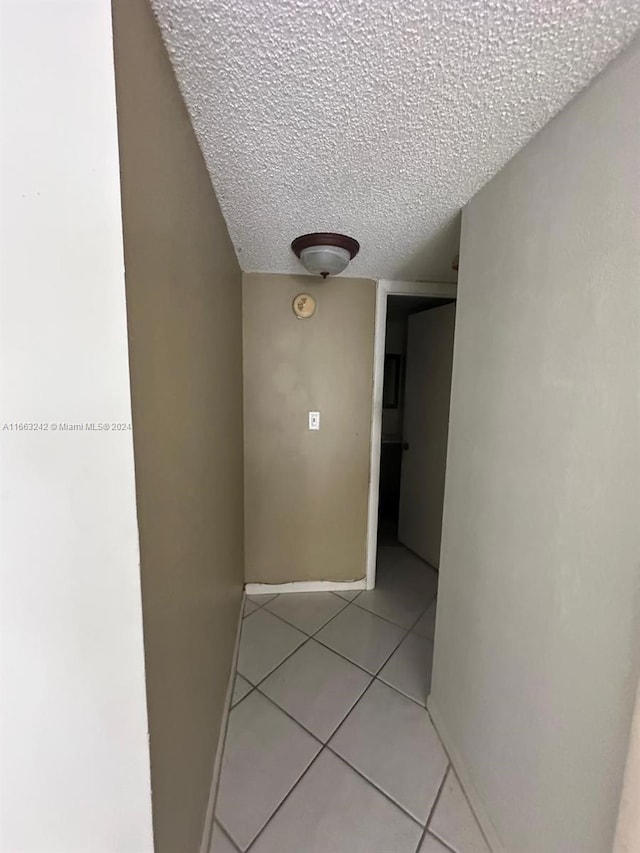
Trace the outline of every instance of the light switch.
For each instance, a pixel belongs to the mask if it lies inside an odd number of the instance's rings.
[[[308,430],[320,430],[320,412],[309,412],[308,425]]]

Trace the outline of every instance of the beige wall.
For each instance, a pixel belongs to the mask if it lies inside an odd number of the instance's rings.
[[[241,316],[241,275],[220,211],[154,19],[145,0],[114,0],[115,46],[136,479],[141,552],[143,605],[152,778],[155,850],[168,853],[195,851],[200,843],[235,635],[243,577]]]
[[[335,278],[323,282],[310,276],[244,275],[243,294],[244,353],[246,581],[272,583],[301,580],[348,580],[362,578],[365,572],[375,297],[375,283],[370,280]],[[317,299],[317,312],[310,320],[298,320],[292,312],[292,301],[299,292],[311,292]],[[321,411],[321,429],[317,432],[308,430],[308,411]]]
[[[640,146],[640,46],[637,42],[531,142],[468,204],[463,221],[439,598],[431,708],[453,754],[507,853],[606,853],[612,846],[640,656],[640,378],[640,183],[638,165]]]

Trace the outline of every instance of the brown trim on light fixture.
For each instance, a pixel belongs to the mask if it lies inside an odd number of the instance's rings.
[[[359,243],[354,239],[345,235],[331,232],[315,232],[299,236],[291,242],[291,248],[298,258],[303,250],[310,247],[324,245],[333,246],[347,250],[349,252],[352,260],[358,254],[360,247]]]

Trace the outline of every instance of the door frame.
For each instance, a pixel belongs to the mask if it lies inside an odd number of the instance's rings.
[[[374,348],[370,450],[369,485],[366,554],[366,590],[375,588],[377,543],[378,509],[382,428],[384,365],[387,311],[387,299],[389,295],[410,296],[457,299],[457,287],[456,283],[395,281],[381,279],[376,282],[376,296],[374,334]]]

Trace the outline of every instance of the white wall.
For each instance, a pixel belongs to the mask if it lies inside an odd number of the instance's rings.
[[[611,850],[640,656],[640,125],[640,45],[638,41],[531,142],[467,205],[463,222],[434,674],[430,707],[474,799],[507,853],[605,853]]]
[[[0,847],[10,853],[96,851],[134,853],[152,850],[150,791],[132,443],[130,432],[10,431],[0,425],[2,449],[2,805]],[[108,0],[3,2],[2,7],[2,352],[1,423],[131,422],[130,410],[110,9]]]

